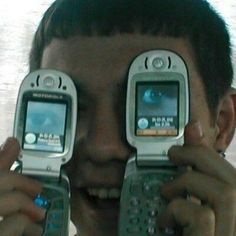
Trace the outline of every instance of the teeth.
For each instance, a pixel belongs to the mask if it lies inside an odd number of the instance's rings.
[[[89,195],[97,197],[101,199],[112,199],[116,198],[115,199],[120,197],[120,192],[122,191],[118,188],[109,188],[111,189],[103,188],[89,188],[88,191]]]

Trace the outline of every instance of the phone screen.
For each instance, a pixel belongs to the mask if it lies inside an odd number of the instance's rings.
[[[23,137],[23,149],[26,149],[38,151],[59,152],[63,152],[64,150],[66,124],[67,106],[66,102],[62,103],[58,103],[46,101],[46,102],[29,100],[27,103],[25,124],[24,128]]]
[[[136,85],[136,118],[135,122],[136,130],[136,136],[178,136],[178,127],[179,97],[179,82],[162,82],[138,82]]]

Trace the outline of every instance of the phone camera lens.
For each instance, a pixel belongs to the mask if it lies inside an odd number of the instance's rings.
[[[49,77],[45,77],[43,81],[45,87],[53,87],[54,86],[54,82],[53,78],[48,76]]]
[[[165,63],[163,59],[159,57],[157,57],[153,59],[152,64],[154,68],[158,69],[162,69],[165,65]]]

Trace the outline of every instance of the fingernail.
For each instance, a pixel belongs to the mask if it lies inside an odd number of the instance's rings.
[[[43,207],[38,207],[39,209],[38,214],[39,212],[39,218],[40,216],[39,220],[41,220],[45,218],[46,214],[46,209],[42,208]]]
[[[34,216],[33,214],[31,219],[34,221],[40,221],[44,219],[46,215],[46,210],[44,208],[38,207],[37,212],[35,212]]]
[[[200,121],[196,121],[193,125],[193,129],[194,129],[196,133],[198,133],[201,138],[203,136],[203,132],[202,127]]]
[[[4,150],[9,150],[7,149],[14,147],[15,149],[15,147],[19,148],[19,146],[16,139],[12,137],[11,137],[7,138],[7,139],[1,146],[1,150],[6,151]]]
[[[46,209],[42,208],[41,209],[41,215],[42,219],[44,219],[46,215]]]

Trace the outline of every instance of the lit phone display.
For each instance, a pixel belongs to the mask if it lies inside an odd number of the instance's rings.
[[[33,101],[29,100],[27,103],[25,126],[23,134],[23,149],[35,150],[39,151],[58,152],[63,152],[64,148],[65,139],[65,135],[67,107],[67,103],[44,102],[40,101]]]
[[[178,82],[170,82],[172,81],[165,82],[161,82],[138,82],[136,85],[136,118],[135,122],[136,128],[136,136],[177,136],[179,132],[178,121],[179,113],[179,86]]]

